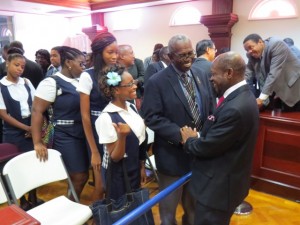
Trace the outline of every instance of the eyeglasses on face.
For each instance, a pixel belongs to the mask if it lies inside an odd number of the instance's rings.
[[[180,60],[184,60],[190,58],[194,58],[196,54],[195,55],[195,51],[193,51],[186,53],[182,54],[178,54],[174,52],[172,53]]]
[[[215,53],[217,53],[217,49],[214,47],[210,48],[213,50],[214,50]]]
[[[138,82],[135,80],[133,80],[133,81],[127,84],[119,85],[119,87],[134,87],[132,86],[137,85]]]

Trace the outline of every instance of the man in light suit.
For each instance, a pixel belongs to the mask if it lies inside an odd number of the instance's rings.
[[[187,74],[193,85],[195,102],[196,102],[199,115],[201,119],[202,123],[212,111],[212,103],[213,99],[208,87],[210,84],[206,74],[198,68],[191,69],[192,64],[195,54],[190,39],[184,35],[176,35],[170,39],[168,46],[171,63],[168,67],[153,75],[147,82],[145,86],[144,100],[142,106],[142,116],[144,117],[145,123],[155,134],[153,148],[159,180],[159,189],[162,190],[167,187],[176,180],[190,171],[191,157],[183,151],[182,140],[180,130],[183,126],[190,126],[194,128],[196,126],[194,117],[187,99],[189,95],[180,75]],[[187,183],[168,196],[160,202],[159,207],[161,225],[176,225],[176,208],[181,200],[184,213],[181,224],[192,225],[194,220],[194,200],[188,191],[189,184]],[[197,131],[201,131],[198,127]]]
[[[218,106],[213,114],[208,117],[203,126],[200,139],[192,128],[186,127],[182,127],[181,132],[185,151],[189,154],[195,156],[192,168],[191,189],[192,194],[196,199],[196,216],[194,225],[229,225],[231,216],[236,208],[244,199],[248,194],[253,155],[258,131],[259,119],[259,114],[255,98],[249,87],[244,79],[246,64],[240,55],[232,52],[228,52],[220,55],[215,59],[212,65],[212,76],[210,79],[219,98],[224,99],[222,103],[218,101]]]
[[[300,111],[300,62],[285,43],[282,40],[272,37],[264,41],[262,39],[258,34],[250,34],[244,39],[243,44],[249,59],[247,66],[246,75],[247,82],[255,89],[259,88],[259,95],[257,99],[257,103],[260,108],[269,104],[269,96],[274,96],[274,100],[279,99],[282,101],[281,108],[286,111]]]

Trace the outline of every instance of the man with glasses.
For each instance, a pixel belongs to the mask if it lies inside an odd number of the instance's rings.
[[[196,51],[197,57],[194,62],[192,66],[196,66],[202,69],[208,73],[210,78],[211,74],[211,66],[217,52],[217,50],[213,41],[206,39],[199,41],[196,46]]]
[[[190,126],[194,129],[200,132],[204,121],[213,109],[213,98],[209,86],[208,76],[201,70],[197,68],[191,68],[195,55],[190,39],[184,35],[176,35],[171,38],[168,44],[169,52],[169,56],[171,63],[166,69],[162,70],[150,77],[145,86],[144,99],[142,106],[142,114],[146,124],[155,134],[153,148],[159,180],[159,189],[162,190],[190,171],[191,156],[183,151],[180,129],[185,126]],[[184,212],[181,224],[190,225],[194,223],[194,206],[195,201],[188,191],[189,182],[169,195],[159,203],[159,208],[161,225],[170,225],[177,224],[176,218],[176,208],[181,201]]]

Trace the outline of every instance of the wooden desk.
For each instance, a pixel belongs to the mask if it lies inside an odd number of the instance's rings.
[[[261,191],[298,201],[300,200],[300,112],[282,112],[267,111],[260,113],[260,124],[258,137],[254,156],[252,176],[251,188]]]
[[[40,225],[41,223],[28,214],[23,210],[19,207],[15,205],[9,205],[11,206],[7,206],[0,209],[0,220],[1,225]]]

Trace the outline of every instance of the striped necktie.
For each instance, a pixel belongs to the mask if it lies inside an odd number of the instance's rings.
[[[198,106],[196,103],[196,94],[193,86],[192,79],[192,78],[189,79],[188,75],[184,73],[181,76],[183,83],[184,88],[185,86],[186,92],[186,97],[191,110],[192,115],[194,120],[195,128],[196,126],[197,130],[200,130],[202,125],[201,124],[200,112],[199,111]]]

